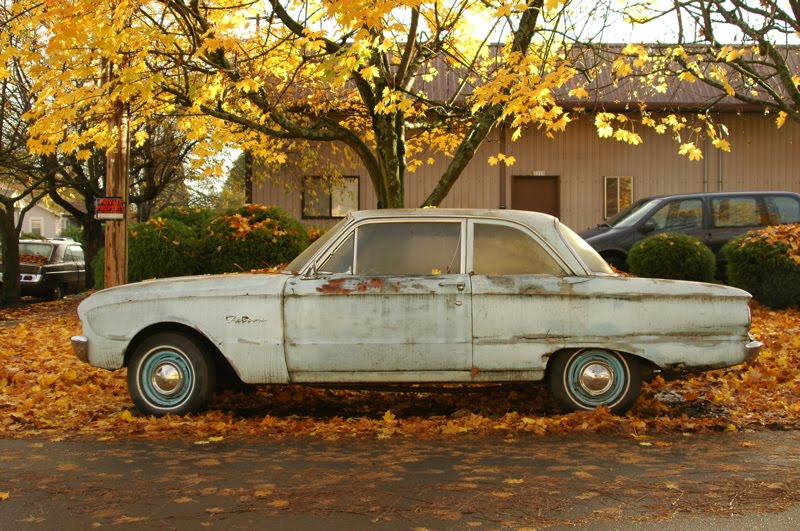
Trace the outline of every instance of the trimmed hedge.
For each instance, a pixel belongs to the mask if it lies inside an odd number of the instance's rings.
[[[130,229],[128,267],[129,280],[133,282],[153,278],[161,278],[190,275],[197,272],[198,252],[198,242],[194,231],[182,223],[168,219],[157,217],[146,222],[133,225]]]
[[[158,213],[157,217],[167,220],[171,220],[179,222],[192,229],[199,238],[205,237],[212,222],[218,214],[213,210],[206,208],[177,206],[179,207],[169,207]]]
[[[304,225],[279,208],[256,205],[246,205],[228,211],[221,215],[207,209],[179,207],[167,209],[148,222],[132,225],[129,229],[129,281],[133,282],[153,278],[162,278],[198,274],[241,272],[270,268],[290,261],[309,245],[309,236]],[[103,285],[104,255],[101,251],[95,259],[95,286],[100,290]]]
[[[659,233],[638,242],[631,247],[627,260],[629,270],[632,274],[643,277],[713,282],[716,268],[716,259],[714,253],[700,241],[688,235],[669,233]]]
[[[776,309],[800,305],[800,225],[781,225],[750,232],[731,241],[723,247],[722,251],[728,262],[727,267],[728,283],[751,293],[757,301]]]
[[[247,271],[269,268],[290,261],[309,245],[309,239],[306,227],[279,208],[259,205],[247,205],[230,210],[213,220],[209,228],[209,234],[204,238],[202,246],[204,273],[217,273]]]
[[[192,229],[179,222],[167,219],[155,218],[143,223],[134,224],[129,227],[128,250],[128,281],[133,282],[155,278],[162,278],[191,275],[197,273],[198,253],[199,244],[197,237]],[[94,259],[95,288],[100,289],[104,286],[104,265],[105,257],[103,249]]]

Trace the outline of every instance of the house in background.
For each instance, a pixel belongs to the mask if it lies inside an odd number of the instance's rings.
[[[445,207],[506,208],[541,211],[555,215],[577,231],[597,225],[639,198],[655,195],[724,191],[780,190],[800,192],[800,124],[788,121],[780,129],[776,127],[775,115],[720,94],[700,83],[680,83],[670,87],[666,93],[650,97],[646,103],[654,119],[671,114],[691,118],[710,101],[717,101],[709,114],[715,123],[725,124],[732,152],[721,152],[708,143],[700,145],[704,154],[702,161],[692,161],[678,153],[679,146],[668,132],[660,136],[650,128],[639,126],[636,130],[644,140],[641,145],[633,146],[611,139],[599,138],[594,123],[595,113],[602,111],[629,113],[635,119],[639,103],[637,92],[618,86],[611,90],[595,90],[590,104],[565,98],[561,102],[566,109],[583,107],[585,112],[574,115],[574,121],[551,140],[534,128],[512,142],[510,129],[499,127],[486,139],[441,206]],[[256,168],[253,181],[253,202],[278,206],[309,225],[328,226],[351,210],[376,208],[377,202],[368,174],[363,168],[357,167],[351,171],[346,170],[342,188],[326,191],[313,176],[287,174],[275,176],[280,182],[259,178]],[[435,162],[405,176],[405,204],[409,207],[419,207],[433,189],[448,161],[434,154]],[[499,152],[515,158],[514,165],[489,165],[488,159]],[[287,181],[294,184],[288,189],[283,183]],[[800,49],[792,51],[800,57]]]
[[[69,229],[81,227],[75,218],[56,208],[51,208],[40,203],[35,205],[24,214],[22,222],[21,236],[33,235],[46,238],[54,238],[64,236]],[[15,223],[19,222],[20,208],[15,208]]]

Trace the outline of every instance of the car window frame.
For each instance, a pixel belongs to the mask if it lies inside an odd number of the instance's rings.
[[[511,220],[506,219],[484,218],[475,217],[467,219],[467,259],[464,271],[468,271],[470,275],[474,275],[474,225],[480,223],[498,225],[509,227],[519,230],[527,235],[544,249],[562,270],[560,277],[572,276],[576,273],[561,254],[543,237],[536,231],[527,225]],[[527,274],[505,275],[496,275],[499,276],[512,276],[531,275],[555,277],[560,275],[555,275],[544,273],[525,273]],[[485,275],[481,274],[481,276],[493,276],[491,275]]]
[[[459,267],[457,272],[441,273],[443,275],[463,275],[466,270],[466,250],[467,226],[466,219],[462,217],[434,217],[422,216],[409,218],[376,218],[360,220],[348,226],[337,236],[330,241],[320,252],[310,259],[303,269],[307,276],[313,269],[316,276],[342,275],[347,276],[367,276],[371,277],[394,276],[429,276],[427,275],[410,275],[354,274],[358,269],[357,261],[359,241],[357,232],[359,228],[369,225],[396,223],[437,223],[460,224],[459,238],[460,242],[460,256],[458,261]],[[325,263],[352,235],[354,239],[352,271],[348,273],[331,273],[320,271],[316,271],[317,267]]]

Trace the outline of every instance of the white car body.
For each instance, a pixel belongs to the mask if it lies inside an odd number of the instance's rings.
[[[598,352],[601,361],[590,361],[575,378],[600,387],[613,381],[616,355],[639,366],[679,372],[732,366],[756,355],[761,345],[749,337],[749,294],[739,289],[713,284],[616,276],[587,244],[550,216],[530,212],[438,209],[354,212],[295,261],[284,275],[240,274],[155,280],[103,290],[87,298],[78,308],[84,334],[73,341],[79,356],[92,365],[109,369],[124,367],[139,341],[155,332],[172,331],[195,337],[212,356],[223,356],[244,383],[466,383],[544,380],[551,359],[564,353]],[[370,232],[417,230],[417,223],[441,232],[452,229],[455,245],[451,263],[428,274],[384,274],[357,270],[372,259],[366,246]],[[531,239],[545,258],[547,273],[487,274],[475,273],[479,255],[482,266],[493,260],[494,241],[475,236],[487,232]],[[333,253],[351,260],[348,271],[325,272],[321,266],[335,261]],[[606,404],[588,388],[588,401],[575,409]],[[412,260],[424,262],[431,253],[428,249]],[[424,243],[433,250],[444,237]],[[172,409],[145,408],[158,415]]]

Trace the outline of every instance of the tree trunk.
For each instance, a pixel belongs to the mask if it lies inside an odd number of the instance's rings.
[[[82,218],[83,241],[83,245],[86,263],[86,268],[87,288],[91,288],[95,287],[95,274],[93,261],[104,247],[104,235],[102,223],[94,218],[91,213]]]
[[[2,294],[0,301],[5,304],[11,304],[19,302],[21,298],[20,273],[19,239],[14,222],[14,207],[13,203],[3,203],[3,207],[0,213],[0,242],[2,246],[3,259]]]
[[[405,126],[403,117],[396,113],[394,114],[373,116],[373,127],[375,131],[377,156],[379,162],[381,189],[376,191],[378,198],[378,208],[404,208],[404,182],[406,166],[405,155]]]

